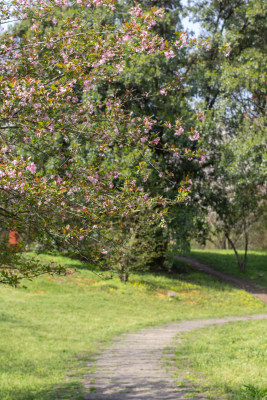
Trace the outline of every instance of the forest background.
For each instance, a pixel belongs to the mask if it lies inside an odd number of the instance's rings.
[[[177,1],[151,1],[119,3],[114,7],[89,7],[81,13],[80,3],[55,8],[36,25],[28,14],[2,34],[2,40],[12,39],[23,50],[38,35],[38,41],[48,41],[79,21],[94,33],[94,46],[100,46],[100,39],[112,48],[115,42],[104,37],[106,29],[114,35],[114,27],[131,30],[131,23],[126,22],[130,12],[140,18],[147,12],[155,13],[158,7],[165,10],[157,24],[150,26],[152,34],[163,38],[165,48],[158,53],[146,51],[132,58],[133,47],[125,50],[123,68],[111,58],[106,79],[98,79],[88,95],[79,81],[72,85],[72,95],[75,101],[63,112],[67,115],[76,105],[101,104],[105,111],[99,112],[91,126],[99,135],[97,141],[94,136],[70,138],[59,126],[37,124],[39,131],[51,134],[49,141],[43,143],[33,135],[24,133],[37,128],[31,122],[25,127],[25,121],[35,107],[32,99],[32,109],[5,110],[7,104],[5,100],[16,87],[14,77],[6,65],[8,46],[2,47],[1,64],[6,73],[1,76],[1,103],[2,111],[1,128],[1,264],[2,281],[15,284],[24,276],[34,276],[44,272],[62,271],[54,265],[44,267],[22,255],[22,250],[48,251],[57,250],[88,261],[98,268],[115,270],[122,280],[127,280],[131,270],[165,269],[170,270],[175,262],[174,255],[189,249],[192,242],[204,246],[208,243],[217,248],[234,248],[240,271],[246,270],[248,248],[266,249],[266,62],[266,37],[265,33],[266,7],[263,1],[202,1],[185,5]],[[71,209],[62,211],[62,197],[47,205],[43,196],[47,196],[47,187],[38,192],[36,183],[42,179],[55,179],[51,193],[60,192],[59,186],[68,173],[65,160],[75,159],[75,166],[67,186],[69,190],[75,186],[75,180],[90,169],[89,180],[92,187],[98,186],[97,182],[103,180],[96,206],[80,205],[83,193],[73,194]],[[11,190],[8,184],[13,178],[9,164],[19,168],[22,159],[29,176],[24,189],[17,191],[15,182]],[[55,80],[54,72],[69,79],[71,67],[58,62],[58,71],[49,72],[50,90],[57,93],[60,83]],[[197,41],[192,40],[182,20],[189,16],[201,27]],[[141,143],[146,149],[127,143],[129,130],[137,135],[139,122],[142,126]],[[100,206],[104,196],[114,194],[119,195],[107,214]],[[107,145],[103,140],[102,133],[111,128],[120,137]],[[12,248],[7,243],[7,234],[14,231],[20,236],[19,244]],[[32,73],[27,72],[29,52],[20,71],[24,79],[32,80]],[[39,57],[50,69],[49,48],[45,52],[39,48]],[[37,170],[43,171],[36,179],[34,190],[26,190]],[[174,54],[171,45],[174,38],[179,38],[179,52]],[[16,114],[21,112],[21,126],[12,125]],[[117,78],[110,82],[111,68],[116,68]],[[1,10],[4,18],[8,3],[1,1]],[[43,74],[41,62],[35,69],[36,76]],[[116,100],[121,98],[122,107],[114,112]],[[56,104],[59,112],[63,109],[63,99]],[[77,132],[82,127],[80,119],[76,124]],[[239,252],[240,247],[246,249],[243,257]],[[153,199],[148,208],[147,197]],[[10,156],[13,145],[16,155]],[[117,126],[114,122],[119,119],[122,123]],[[142,193],[134,198],[131,193]],[[13,267],[7,271],[6,264]]]

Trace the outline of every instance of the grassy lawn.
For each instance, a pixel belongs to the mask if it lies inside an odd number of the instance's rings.
[[[193,332],[184,336],[176,351],[177,368],[182,369],[186,372],[186,377],[197,387],[200,392],[211,396],[226,395],[227,398],[234,400],[262,400],[267,399],[267,366],[266,361],[267,339],[266,333],[267,329],[267,321],[255,321],[232,323],[220,326],[205,328],[198,331],[197,335]]]
[[[246,279],[250,280],[258,285],[267,289],[267,251],[249,251],[248,256],[247,271],[244,273],[239,272],[237,264],[236,258],[232,250],[198,250],[194,249],[187,255],[199,260],[216,269],[238,277],[246,278]],[[264,274],[264,276],[259,277],[259,274]]]
[[[65,257],[53,257],[57,262],[78,270],[66,277],[42,277],[30,282],[25,282],[26,288],[15,289],[2,286],[0,292],[0,400],[36,400],[75,399],[84,398],[81,378],[87,371],[86,362],[91,359],[102,344],[121,332],[136,330],[145,326],[186,319],[231,315],[239,315],[266,312],[267,308],[262,302],[245,292],[220,283],[213,278],[191,270],[180,274],[169,276],[148,273],[132,275],[129,283],[123,284],[116,278],[104,280],[88,270],[81,262]],[[168,291],[175,291],[179,296],[172,298],[168,297]],[[45,262],[52,256],[43,255],[39,257]]]

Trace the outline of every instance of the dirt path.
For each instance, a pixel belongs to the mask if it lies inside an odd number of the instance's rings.
[[[166,359],[167,357],[170,361],[179,342],[174,340],[176,335],[181,332],[187,332],[207,326],[212,325],[218,325],[230,322],[252,320],[267,319],[267,314],[256,315],[243,317],[228,317],[217,319],[208,319],[202,320],[186,321],[179,323],[170,323],[163,327],[156,327],[143,329],[136,333],[124,334],[114,339],[109,346],[100,354],[96,357],[96,364],[90,365],[95,367],[95,372],[89,375],[84,378],[84,385],[88,394],[84,395],[84,400],[180,400],[185,399],[190,400],[203,400],[207,398],[203,395],[198,395],[198,397],[188,397],[190,390],[189,388],[185,394],[185,389],[178,388],[175,382],[180,381],[185,382],[184,377],[174,379],[171,374],[176,370],[172,367],[166,367]]]
[[[256,285],[244,279],[232,276],[220,271],[218,271],[207,265],[195,259],[188,257],[177,256],[177,259],[188,263],[197,269],[210,275],[217,277],[220,281],[228,283],[238,288],[240,288],[252,294],[256,297],[260,299],[267,304],[267,295],[263,288],[260,288]]]

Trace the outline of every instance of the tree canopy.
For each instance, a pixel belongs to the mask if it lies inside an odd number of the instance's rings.
[[[182,121],[179,115],[172,115],[173,123],[151,112],[154,93],[138,91],[131,87],[118,85],[124,70],[142,57],[150,57],[168,64],[176,57],[184,46],[205,46],[205,42],[184,40],[183,34],[176,34],[173,41],[167,41],[153,29],[164,16],[164,9],[153,8],[144,12],[139,5],[130,8],[124,23],[103,24],[102,20],[92,19],[97,8],[114,11],[114,1],[96,1],[92,3],[86,0],[73,2],[55,0],[38,2],[30,1],[15,1],[11,10],[5,1],[0,1],[1,19],[13,18],[30,21],[30,33],[4,32],[1,37],[1,74],[0,81],[1,125],[0,194],[2,231],[17,231],[21,235],[20,248],[24,249],[24,236],[28,226],[32,240],[37,238],[41,242],[55,242],[64,248],[86,248],[86,257],[93,263],[116,263],[122,271],[126,268],[125,237],[131,244],[134,239],[136,216],[144,214],[164,228],[164,217],[169,205],[182,201],[186,198],[189,184],[187,176],[183,181],[175,179],[172,167],[177,153],[189,158],[200,158],[200,149],[189,145],[199,139],[192,120]],[[42,267],[24,259],[21,254],[11,257],[15,249],[2,242],[1,269],[4,282],[16,283],[23,276],[34,276],[42,272]],[[146,183],[156,175],[159,180],[168,181],[176,195],[170,198],[167,193],[154,190]],[[147,113],[139,114],[129,103],[141,108],[146,104]],[[158,89],[163,97],[167,88],[174,89],[164,80],[164,87]],[[167,129],[170,140],[162,140],[162,129]],[[120,230],[120,235],[111,235],[115,225]],[[42,29],[52,25],[60,24],[60,29]],[[79,11],[65,14],[66,9],[74,7]],[[183,147],[177,139],[183,132]],[[165,160],[164,169],[160,165],[159,156]]]

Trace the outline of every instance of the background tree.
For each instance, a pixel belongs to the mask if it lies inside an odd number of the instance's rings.
[[[195,103],[201,103],[206,116],[205,124],[200,128],[203,145],[207,152],[203,168],[198,174],[199,183],[195,199],[204,213],[208,214],[216,234],[222,232],[235,250],[240,270],[245,270],[249,231],[259,217],[263,215],[266,177],[266,144],[265,140],[266,126],[266,91],[265,87],[266,75],[266,37],[262,34],[266,17],[266,4],[261,1],[238,2],[206,1],[191,6],[195,20],[201,23],[205,30],[203,36],[210,36],[211,44],[208,52],[194,52],[189,55],[188,77],[191,76],[191,95]],[[243,260],[236,248],[236,241],[241,234],[244,238],[245,254]],[[205,236],[207,237],[206,224],[204,224]]]

